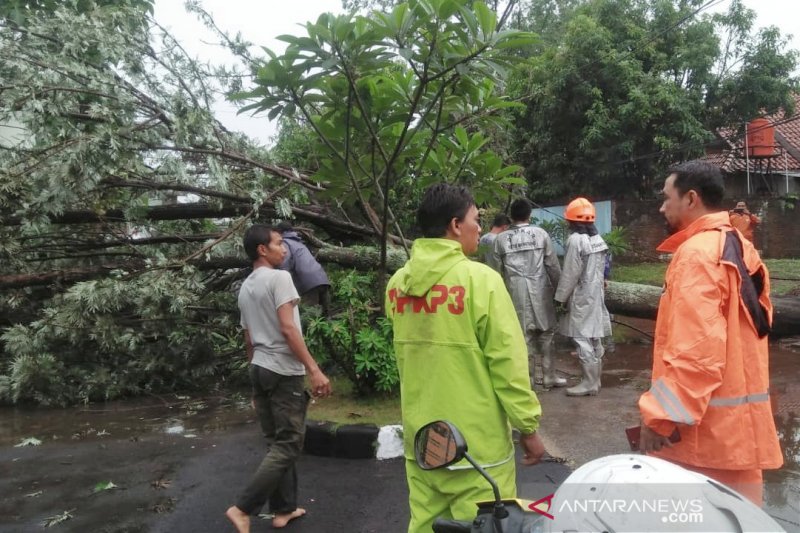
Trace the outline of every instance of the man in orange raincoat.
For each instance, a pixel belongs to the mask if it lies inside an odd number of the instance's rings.
[[[756,215],[750,213],[745,202],[741,201],[736,204],[734,209],[729,211],[730,222],[732,226],[740,231],[745,238],[754,243],[754,233],[755,227],[759,224],[760,220]]]
[[[675,233],[658,247],[659,251],[674,254],[667,272],[656,324],[652,386],[640,397],[641,429],[641,450],[706,475],[734,488],[757,504],[761,505],[763,488],[762,470],[779,468],[783,462],[769,398],[768,335],[772,320],[768,273],[753,245],[732,229],[727,212],[721,209],[724,190],[720,170],[706,163],[688,162],[673,169],[667,178],[663,190],[663,204],[660,210]]]

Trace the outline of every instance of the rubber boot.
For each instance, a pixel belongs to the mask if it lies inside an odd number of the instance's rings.
[[[600,389],[600,378],[599,380],[601,363],[585,363],[581,362],[583,373],[583,379],[578,385],[566,389],[566,395],[571,396],[593,396],[598,394]]]
[[[597,339],[594,345],[595,353],[598,359],[599,368],[598,369],[597,381],[598,393],[602,386],[601,381],[602,372],[604,360],[604,356],[606,352],[605,346],[603,344],[601,339]]]
[[[545,353],[542,358],[543,380],[543,384],[545,388],[564,387],[567,385],[567,380],[556,375],[554,361],[552,355]]]
[[[604,359],[602,357],[599,361],[598,366],[597,383],[598,393],[602,386],[601,379]]]
[[[542,357],[538,354],[532,354],[529,359],[530,363],[530,372],[533,386],[534,385],[542,386],[543,382],[541,366]]]

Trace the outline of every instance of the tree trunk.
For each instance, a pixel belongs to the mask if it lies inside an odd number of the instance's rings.
[[[660,287],[629,283],[609,282],[605,292],[605,301],[609,312],[631,317],[655,319],[662,290]]]
[[[173,204],[146,208],[140,217],[129,217],[121,208],[98,212],[90,210],[69,211],[56,215],[50,215],[49,219],[52,224],[79,224],[109,222],[135,222],[139,220],[176,220],[226,218],[245,215],[251,211],[251,205],[226,205],[219,207],[202,204]],[[292,212],[300,220],[311,222],[332,234],[362,237],[379,235],[371,228],[335,218],[307,207],[293,207]],[[265,204],[259,212],[261,216],[278,217],[272,204]],[[12,216],[0,221],[0,225],[14,226],[22,224],[22,218]]]
[[[656,319],[662,288],[654,286],[616,282],[609,282],[606,291],[606,305],[609,311],[621,315],[649,319]],[[117,269],[135,271],[144,268],[143,262],[134,261],[76,269],[26,274],[0,275],[0,290],[7,289],[50,285],[56,283],[69,284],[105,276],[112,270]],[[375,271],[380,261],[380,249],[372,247],[358,247],[346,248],[327,246],[318,249],[314,255],[322,264],[333,264],[362,271]],[[800,298],[788,296],[773,296],[772,300],[774,307],[773,337],[791,336],[800,334]],[[245,258],[228,257],[193,263],[199,270],[231,269],[248,267],[250,263]],[[394,272],[406,262],[406,255],[401,248],[389,248],[387,258],[387,271]]]
[[[606,292],[606,306],[610,312],[633,317],[655,319],[657,314],[662,289],[659,287],[629,283],[609,282]],[[771,299],[774,307],[772,337],[780,337],[796,335],[800,334],[800,298],[792,296],[773,296]]]
[[[56,283],[68,285],[82,281],[104,277],[113,270],[119,269],[133,272],[146,270],[143,261],[134,260],[104,265],[73,269],[20,274],[0,275],[0,290],[49,285]],[[343,248],[330,246],[318,249],[315,255],[321,263],[330,263],[363,271],[374,271],[380,260],[380,249],[372,247],[363,247]],[[223,270],[249,267],[250,263],[247,259],[235,257],[221,257],[206,261],[192,261],[192,265],[201,270]],[[393,272],[400,268],[406,260],[405,252],[399,248],[389,248],[388,253],[388,267]],[[170,268],[181,268],[177,264]]]
[[[327,247],[319,249],[315,255],[321,263],[333,263],[343,266],[355,268],[358,270],[367,271],[375,270],[380,262],[380,249],[371,247],[337,248],[339,247]],[[405,252],[402,249],[389,247],[387,250],[387,271],[394,272],[404,265],[407,259]]]

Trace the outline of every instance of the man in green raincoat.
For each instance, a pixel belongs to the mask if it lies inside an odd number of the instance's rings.
[[[530,387],[527,348],[512,302],[501,277],[489,267],[465,257],[478,249],[480,233],[479,213],[467,188],[437,183],[426,190],[417,214],[417,222],[424,237],[414,241],[411,258],[391,279],[387,287],[386,312],[394,327],[394,345],[400,376],[406,467],[411,513],[409,532],[430,532],[433,520],[438,517],[470,520],[475,516],[475,502],[493,499],[492,489],[479,473],[463,461],[446,469],[423,471],[414,462],[413,439],[420,426],[439,419],[449,420],[460,429],[469,445],[470,454],[496,479],[503,499],[516,496],[516,486],[512,426],[520,431],[525,464],[537,464],[546,450],[536,432],[541,412],[539,401]]]

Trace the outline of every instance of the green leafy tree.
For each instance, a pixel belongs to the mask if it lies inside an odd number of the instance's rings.
[[[533,0],[528,17],[520,19],[531,29],[543,29],[544,21],[558,31],[544,31],[540,54],[532,57],[528,69],[514,73],[509,94],[527,104],[516,120],[516,153],[536,197],[549,198],[573,193],[615,195],[633,192],[645,196],[652,194],[655,179],[670,162],[702,155],[703,148],[718,127],[739,125],[763,111],[770,112],[782,106],[792,111],[791,92],[796,89],[796,51],[786,49],[787,42],[774,27],[753,34],[754,13],[735,0],[726,14],[712,16],[702,11],[705,1],[595,0],[562,3],[545,0]]]
[[[328,186],[327,194],[337,197],[340,203],[356,207],[382,237],[382,251],[384,259],[390,228],[402,237],[401,216],[410,212],[421,191],[430,183],[443,180],[471,185],[479,203],[490,201],[505,193],[503,187],[518,183],[517,167],[509,166],[487,146],[489,141],[482,130],[503,120],[500,111],[514,105],[497,95],[498,84],[511,66],[515,47],[533,42],[532,34],[500,29],[496,14],[483,3],[448,0],[415,0],[395,6],[390,12],[373,11],[369,17],[352,14],[337,16],[322,14],[316,22],[306,24],[306,36],[279,36],[289,45],[280,57],[267,49],[268,57],[256,62],[254,69],[256,87],[235,96],[250,103],[242,110],[266,114],[270,118],[299,116],[302,124],[315,132],[316,152],[325,154],[312,178]]]

